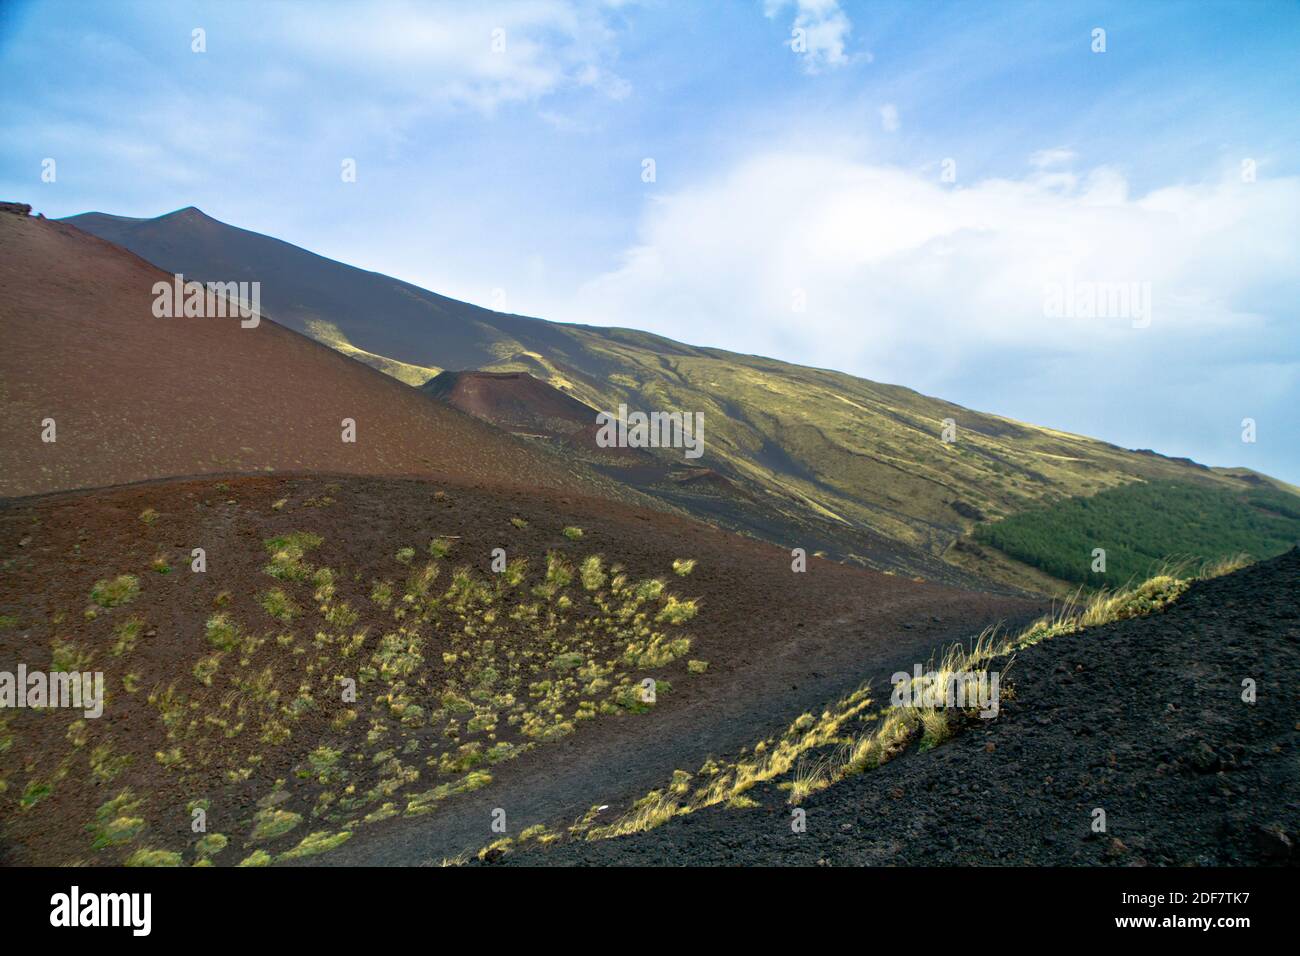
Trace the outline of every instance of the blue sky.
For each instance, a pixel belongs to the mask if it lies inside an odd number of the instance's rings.
[[[217,218],[459,297],[529,315],[654,330],[692,343],[755,352],[907,385],[975,408],[1220,465],[1245,464],[1300,483],[1300,314],[1300,5],[1289,3],[1006,4],[776,0],[698,3],[573,0],[332,4],[4,3],[0,15],[0,193],[56,217],[91,210],[146,217],[194,204]],[[1151,321],[1047,315],[1044,289],[1119,283],[1150,288]],[[1241,442],[1241,419],[1256,419],[1257,442]],[[56,160],[57,181],[41,182],[43,159]],[[356,183],[339,176],[347,158],[357,161]],[[192,51],[194,29],[205,30],[206,52]],[[1105,29],[1105,52],[1094,52],[1094,29]],[[654,182],[643,181],[644,160],[654,159]]]

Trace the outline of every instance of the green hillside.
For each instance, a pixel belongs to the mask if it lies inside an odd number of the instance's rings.
[[[956,548],[977,523],[1140,481],[1170,481],[1237,492],[1272,482],[1244,469],[1218,470],[974,411],[900,387],[770,359],[691,346],[639,331],[571,325],[490,311],[312,254],[290,244],[221,223],[191,208],[150,220],[90,214],[68,220],[169,270],[200,279],[233,276],[261,279],[265,314],[414,386],[440,370],[525,371],[597,409],[704,412],[705,455],[696,464],[715,470],[741,491],[730,503],[679,494],[676,488],[653,490],[665,503],[717,523],[782,544],[905,574],[969,584],[973,576],[1041,591],[1053,585],[1023,564],[990,560]],[[955,441],[940,440],[945,418],[956,424]]]
[[[976,526],[974,538],[1058,579],[1090,585],[1115,587],[1145,577],[1166,560],[1213,561],[1243,553],[1260,560],[1281,553],[1300,542],[1300,498],[1276,490],[1262,489],[1243,492],[1164,481],[1132,484],[1085,498],[1069,498],[1046,508],[1031,510],[996,522]],[[1093,572],[1093,550],[1105,549],[1106,572]]]
[[[574,339],[574,347],[564,358],[518,353],[488,366],[496,370],[524,370],[547,380],[595,407],[696,410],[705,412],[706,463],[740,479],[770,504],[806,520],[869,530],[932,555],[943,555],[952,542],[980,521],[1003,517],[1070,497],[1085,496],[1140,480],[1170,480],[1234,490],[1250,488],[1255,475],[1229,476],[1186,462],[1123,449],[1100,441],[973,411],[902,387],[875,383],[845,374],[716,350],[694,348],[641,333],[559,326]],[[955,442],[941,440],[944,419],[956,422]]]

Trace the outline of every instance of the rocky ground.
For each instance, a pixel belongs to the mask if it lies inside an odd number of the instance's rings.
[[[784,729],[790,714],[817,705],[994,623],[1032,618],[1043,610],[1036,602],[951,589],[811,558],[806,573],[792,573],[788,551],[675,516],[574,495],[387,478],[270,476],[182,479],[0,502],[0,671],[54,669],[54,653],[87,655],[111,692],[103,717],[73,729],[70,710],[0,712],[0,865],[78,862],[112,865],[141,844],[190,850],[190,801],[206,797],[214,832],[247,834],[259,802],[278,778],[298,787],[302,760],[319,746],[349,751],[349,765],[371,766],[358,750],[385,694],[362,685],[363,716],[345,731],[335,726],[337,695],[319,690],[316,705],[297,714],[288,739],[266,739],[242,721],[227,720],[229,735],[209,761],[205,730],[171,734],[160,707],[174,692],[188,700],[186,725],[206,728],[251,694],[248,676],[268,667],[286,703],[305,681],[357,672],[399,622],[373,599],[372,584],[382,579],[405,580],[409,569],[394,556],[405,545],[418,547],[420,565],[434,535],[454,540],[438,589],[459,565],[486,579],[493,547],[543,568],[552,552],[576,562],[593,553],[623,564],[636,580],[658,575],[701,608],[689,625],[690,655],[708,663],[704,673],[691,672],[684,657],[650,670],[666,689],[652,711],[580,721],[576,732],[492,766],[492,786],[448,798],[436,814],[382,819],[359,829],[340,849],[310,862],[420,864],[475,850],[492,840],[492,811],[503,807],[519,825],[575,818],[596,802],[617,805],[646,791],[668,774]],[[296,531],[318,535],[310,563],[333,570],[335,592],[359,617],[345,629],[365,636],[360,651],[325,666],[321,633],[335,627],[315,611],[314,583],[268,577],[266,540]],[[443,619],[422,628],[423,664],[410,680],[422,706],[435,711],[450,673],[446,652],[487,650]],[[149,824],[135,843],[93,849],[86,826],[106,802],[126,789],[149,797],[141,816]],[[256,641],[256,650],[221,657],[207,684],[194,667],[214,651],[205,631],[218,608]],[[95,608],[95,583],[135,574],[140,593],[123,606]],[[282,585],[303,612],[286,621],[270,617],[261,600],[271,585]],[[498,643],[504,655],[525,653],[539,635],[520,623]],[[458,775],[406,757],[421,776],[409,786],[424,790]],[[401,728],[387,748],[440,738],[439,728]],[[220,763],[244,752],[254,773],[232,783]],[[138,643],[118,653],[119,626],[139,620]],[[191,547],[206,549],[206,572],[191,572]],[[670,570],[679,557],[698,564],[685,578]],[[183,760],[165,766],[158,755],[181,746]],[[503,718],[493,742],[519,732]],[[243,858],[231,848],[214,860],[220,866]],[[318,819],[301,793],[303,818]],[[568,623],[546,642],[573,633]]]
[[[1287,554],[1225,577],[1196,584],[1165,613],[1056,638],[1018,654],[1004,682],[1015,691],[996,720],[973,722],[948,743],[925,753],[912,752],[806,799],[806,833],[793,833],[786,792],[770,784],[749,793],[761,806],[745,810],[716,808],[672,820],[655,830],[616,840],[566,843],[508,854],[497,862],[518,865],[1108,865],[1295,865],[1300,837],[1300,717],[1296,690],[1300,683],[1300,549]],[[1243,681],[1255,682],[1255,703],[1243,702]],[[1105,833],[1093,831],[1097,809],[1105,811]]]

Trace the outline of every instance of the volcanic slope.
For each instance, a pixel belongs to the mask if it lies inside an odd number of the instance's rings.
[[[676,766],[737,747],[799,710],[950,637],[1039,608],[1014,598],[963,592],[816,559],[794,574],[786,551],[674,515],[551,489],[501,489],[392,477],[271,475],[195,477],[0,501],[0,670],[102,672],[108,699],[98,720],[68,707],[0,709],[0,865],[319,861],[417,863],[473,851],[489,839],[493,807],[508,807],[511,825],[581,815],[593,798],[632,799]],[[191,831],[193,808],[205,808],[207,834]],[[510,558],[500,574],[489,568],[495,547]],[[206,571],[191,570],[194,547],[206,549]]]
[[[526,372],[443,371],[420,387],[423,392],[518,435],[547,445],[644,494],[716,525],[768,541],[800,543],[807,551],[829,550],[851,538],[856,552],[872,557],[884,566],[923,570],[926,577],[962,586],[988,587],[988,580],[947,565],[909,545],[877,535],[867,528],[846,529],[821,516],[796,516],[770,496],[757,496],[746,482],[735,480],[723,471],[686,460],[679,449],[603,447],[598,440],[597,410]]]
[[[1004,697],[996,720],[970,719],[956,737],[929,750],[911,750],[801,800],[807,831],[793,832],[788,775],[748,790],[749,809],[711,807],[674,818],[654,829],[614,839],[568,841],[551,849],[510,853],[503,861],[524,865],[872,865],[1225,866],[1294,865],[1300,861],[1300,808],[1294,782],[1300,778],[1300,714],[1294,689],[1300,680],[1300,550],[1296,550],[1225,576],[1196,582],[1165,611],[1054,637],[1020,651],[1004,674]],[[1105,811],[1105,833],[1093,830],[1097,808]]]
[[[613,459],[647,457],[633,454],[637,450],[613,447],[600,450],[596,440],[598,411],[582,402],[525,372],[443,371],[422,385],[421,390],[432,397],[517,434],[546,439],[592,455],[599,453]]]
[[[691,346],[635,330],[570,325],[498,313],[323,258],[279,240],[221,223],[192,207],[151,220],[88,213],[69,220],[167,269],[210,280],[262,279],[265,308],[276,319],[413,382],[440,369],[529,372],[593,408],[704,412],[707,465],[779,516],[750,530],[772,540],[790,540],[784,528],[797,527],[808,549],[905,573],[943,578],[955,564],[1029,588],[1051,587],[1052,581],[1022,565],[994,559],[965,538],[975,524],[1076,495],[1086,495],[1135,481],[1163,479],[1242,490],[1263,479],[1246,469],[1218,470],[968,409],[900,387],[771,359]],[[957,441],[941,441],[944,419],[955,421]],[[706,499],[686,505],[713,521]]]
[[[0,217],[0,441],[0,497],[82,487],[98,487],[169,476],[221,472],[297,471],[417,475],[465,480],[493,480],[634,498],[625,488],[519,440],[265,318],[254,328],[243,328],[237,318],[160,318],[153,315],[154,283],[172,278],[125,250],[64,223],[4,212]],[[344,442],[344,419],[355,422],[355,442]]]

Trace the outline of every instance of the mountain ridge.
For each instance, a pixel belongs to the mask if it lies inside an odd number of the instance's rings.
[[[492,312],[397,280],[337,263],[279,240],[229,226],[199,212],[132,221],[88,214],[67,220],[128,248],[163,268],[203,279],[260,278],[267,314],[415,385],[426,371],[527,372],[593,409],[678,410],[705,414],[706,464],[762,504],[762,521],[734,512],[708,518],[789,546],[912,576],[942,576],[950,569],[989,574],[989,561],[964,545],[976,524],[1136,481],[1171,480],[1243,490],[1262,480],[1295,494],[1288,484],[1238,468],[1213,468],[966,408],[904,386],[871,382],[845,373],[691,345],[632,329],[584,326]],[[1023,568],[995,562],[994,575],[1008,583],[1040,589],[1045,583]],[[944,441],[945,423],[952,421],[955,441]],[[713,503],[685,502],[684,506],[709,509]]]
[[[0,496],[15,497],[194,474],[303,471],[424,476],[452,480],[489,480],[505,475],[516,481],[640,500],[636,493],[427,397],[265,317],[254,327],[244,329],[237,318],[160,318],[153,313],[153,285],[169,277],[133,252],[60,221],[0,214],[0,322],[7,346],[0,354],[0,395],[7,411],[0,423]],[[344,421],[353,421],[355,442],[344,439]]]

